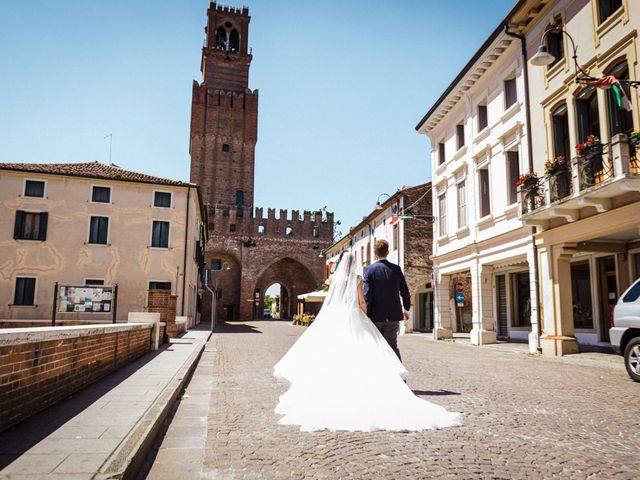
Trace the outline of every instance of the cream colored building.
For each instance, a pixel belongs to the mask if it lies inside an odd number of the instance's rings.
[[[579,351],[580,345],[607,346],[612,307],[619,296],[640,273],[640,166],[636,154],[628,144],[628,134],[640,127],[638,91],[623,84],[632,106],[630,113],[618,106],[612,91],[577,83],[572,40],[577,47],[577,61],[584,71],[578,75],[599,78],[609,74],[621,79],[639,80],[638,61],[638,30],[640,26],[640,2],[635,0],[576,0],[536,1],[525,1],[511,20],[512,25],[526,36],[528,59],[532,58],[541,42],[555,56],[556,62],[547,66],[529,65],[533,132],[533,153],[534,169],[541,178],[546,160],[562,155],[569,159],[568,172],[541,179],[539,185],[521,192],[521,216],[525,224],[537,227],[536,241],[540,264],[543,334],[541,340],[543,353],[560,355]],[[597,146],[588,154],[577,155],[576,146],[586,140],[590,133],[601,139],[602,154]]]
[[[431,144],[431,157],[435,222],[433,250],[434,272],[436,281],[435,322],[434,336],[439,340],[456,334],[469,334],[471,343],[478,345],[494,343],[497,339],[528,342],[533,353],[538,349],[538,319],[535,258],[532,228],[525,226],[519,216],[518,199],[516,183],[520,175],[529,170],[529,148],[530,136],[527,129],[525,67],[521,51],[521,40],[509,34],[501,23],[417,125],[418,132],[428,136]]]
[[[206,239],[206,228],[199,190],[196,185],[128,171],[117,167],[94,162],[74,164],[0,164],[0,319],[51,320],[55,285],[118,285],[117,321],[126,321],[129,311],[145,311],[148,290],[152,288],[169,289],[177,296],[177,315],[189,317],[189,325],[197,321],[199,262],[203,259],[201,246]],[[60,312],[56,314],[58,320],[111,320],[111,307],[107,312]]]

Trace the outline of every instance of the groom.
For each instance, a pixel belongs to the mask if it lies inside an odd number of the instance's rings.
[[[364,269],[364,286],[363,291],[367,307],[367,314],[382,334],[400,360],[401,358],[397,343],[400,321],[409,319],[408,311],[411,305],[409,291],[404,276],[400,267],[390,262],[386,258],[389,252],[389,243],[384,240],[377,240],[374,245],[374,250],[376,261]],[[402,304],[399,300],[402,296]]]

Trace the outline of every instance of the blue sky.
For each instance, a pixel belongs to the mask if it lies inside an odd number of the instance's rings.
[[[249,4],[251,17],[249,41],[254,53],[249,86],[260,90],[259,138],[256,153],[256,206],[308,210],[326,206],[341,220],[343,233],[371,210],[380,192],[393,193],[399,186],[420,184],[430,178],[428,140],[415,132],[414,126],[514,4],[514,0],[297,0],[241,0],[233,5]],[[108,161],[108,133],[113,133],[113,162],[123,167],[167,177],[189,180],[188,140],[192,80],[200,78],[199,65],[208,0],[31,0],[0,2],[0,56],[0,162],[59,162]]]

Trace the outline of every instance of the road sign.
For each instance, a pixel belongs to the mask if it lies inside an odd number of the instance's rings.
[[[465,294],[462,292],[457,292],[455,295],[456,306],[461,307],[465,306],[464,305],[465,298]]]
[[[456,291],[461,293],[464,292],[464,288],[465,286],[463,282],[461,281],[457,281],[456,284]]]

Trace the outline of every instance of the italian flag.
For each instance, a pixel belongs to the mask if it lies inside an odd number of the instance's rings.
[[[631,103],[620,83],[616,77],[609,75],[594,81],[586,82],[586,85],[596,88],[608,89],[611,88],[613,92],[616,103],[618,107],[627,111],[631,111],[632,107]]]

